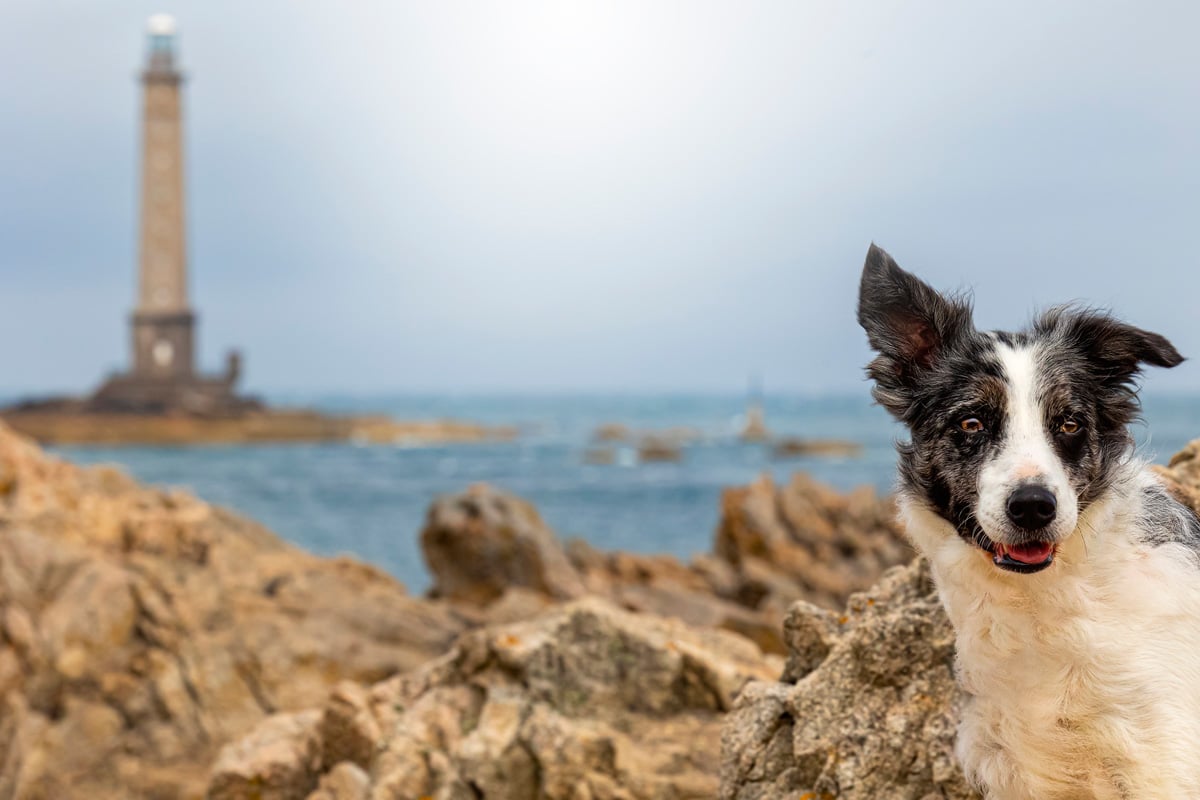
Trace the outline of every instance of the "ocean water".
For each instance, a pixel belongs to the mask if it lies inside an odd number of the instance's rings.
[[[903,434],[882,409],[872,405],[864,392],[860,395],[769,397],[765,403],[767,424],[775,434],[851,440],[863,446],[861,456],[773,460],[768,446],[738,441],[744,407],[743,397],[691,395],[621,396],[577,395],[536,396],[286,397],[271,400],[341,413],[383,412],[401,419],[451,418],[520,426],[522,434],[515,442],[414,447],[342,444],[169,447],[58,447],[57,453],[81,464],[116,463],[145,482],[188,489],[204,499],[255,518],[285,538],[320,555],[350,553],[385,569],[418,593],[430,583],[419,553],[418,535],[431,499],[483,480],[530,499],[561,538],[580,536],[598,547],[648,553],[670,553],[684,559],[710,549],[718,517],[720,490],[768,473],[783,481],[800,469],[844,491],[864,483],[889,492],[895,477],[894,441]],[[620,422],[637,431],[684,426],[700,433],[678,463],[637,464],[631,448],[618,446],[616,465],[586,465],[583,457],[597,425]],[[1163,461],[1200,432],[1200,397],[1148,397],[1144,416],[1151,423],[1134,426],[1141,453]]]

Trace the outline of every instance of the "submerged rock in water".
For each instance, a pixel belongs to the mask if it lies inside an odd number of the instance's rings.
[[[240,793],[222,793],[223,800],[250,800],[282,785],[313,787],[330,784],[339,770],[362,798],[485,797],[494,800],[536,800],[540,798],[711,798],[717,793],[718,730],[722,716],[746,682],[773,676],[780,666],[746,640],[728,633],[697,631],[678,622],[624,612],[595,597],[567,605],[528,622],[467,633],[446,655],[414,673],[384,682],[367,691],[345,687],[324,707],[319,725],[309,716],[271,721],[246,740],[226,748],[213,773],[210,787],[246,786]],[[291,741],[281,745],[277,730],[291,729]],[[313,750],[322,753],[319,768],[311,768]],[[314,730],[319,741],[308,745]]]
[[[582,460],[585,464],[605,466],[615,465],[617,461],[617,452],[614,448],[608,447],[591,447],[584,452]]]
[[[656,436],[650,436],[643,439],[637,447],[637,456],[639,461],[643,463],[662,462],[677,462],[683,459],[683,450],[681,445],[674,441]]]
[[[602,424],[595,429],[592,436],[593,440],[599,442],[624,442],[630,440],[633,435],[632,431],[626,424],[611,422]]]
[[[851,457],[861,455],[863,447],[860,443],[842,440],[824,439],[805,439],[793,437],[787,437],[776,440],[772,445],[771,453],[773,458],[778,459],[798,458],[809,456],[842,457]]]

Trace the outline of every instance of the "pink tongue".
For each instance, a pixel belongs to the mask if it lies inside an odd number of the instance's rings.
[[[1045,562],[1052,552],[1052,545],[1043,542],[1004,546],[1005,550],[1011,558],[1019,562],[1029,564],[1039,564]]]

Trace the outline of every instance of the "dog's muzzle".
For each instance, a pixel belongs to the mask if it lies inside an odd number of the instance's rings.
[[[1015,529],[1030,535],[1025,541],[1012,544],[994,542],[992,549],[993,562],[997,566],[1008,571],[1025,574],[1041,571],[1052,564],[1055,552],[1055,543],[1046,538],[1046,529],[1054,522],[1057,512],[1057,502],[1054,494],[1045,486],[1035,483],[1026,483],[1016,488],[1009,497],[1006,506],[1008,520]]]

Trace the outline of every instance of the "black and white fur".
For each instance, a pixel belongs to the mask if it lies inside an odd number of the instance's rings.
[[[1170,495],[1146,464],[1135,457],[1127,426],[1138,410],[1135,381],[1143,364],[1172,367],[1184,360],[1166,339],[1092,310],[1066,307],[1046,311],[1027,329],[1016,333],[976,331],[967,299],[940,294],[901,268],[882,250],[872,245],[862,277],[858,317],[877,356],[867,367],[877,401],[908,427],[912,440],[900,445],[900,508],[909,536],[931,564],[940,597],[956,630],[959,682],[969,697],[959,732],[957,754],[969,777],[990,800],[1144,800],[1200,798],[1200,520]]]

